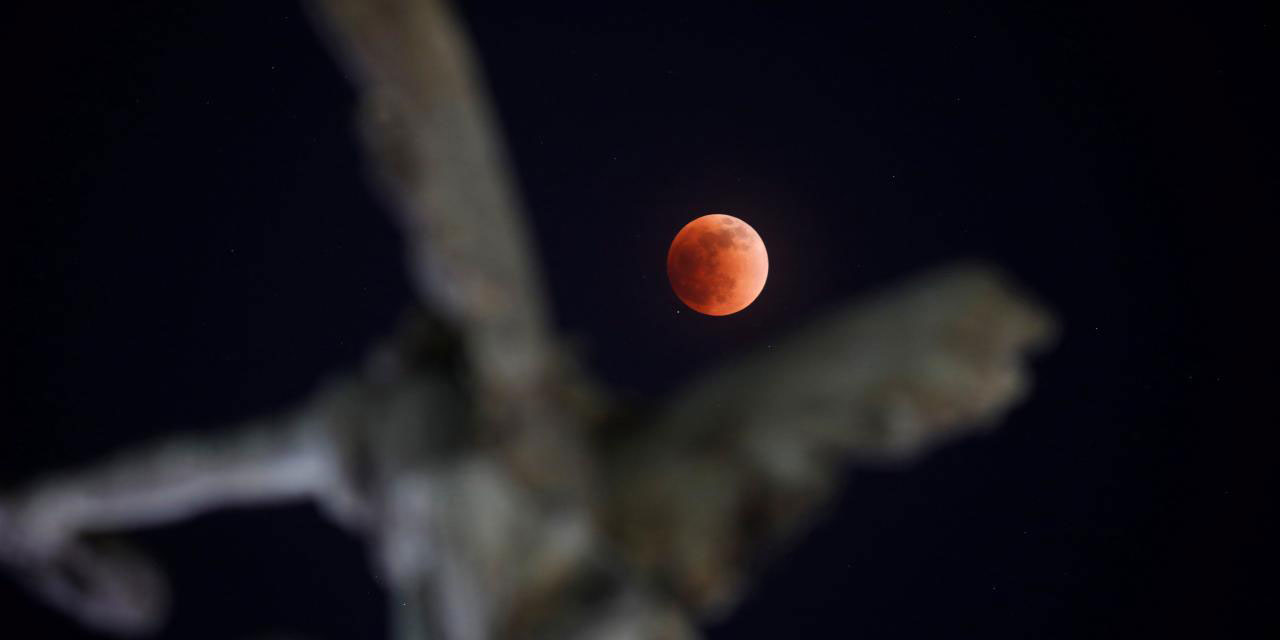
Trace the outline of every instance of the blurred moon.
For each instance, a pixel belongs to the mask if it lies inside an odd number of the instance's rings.
[[[763,241],[752,227],[738,218],[722,214],[710,214],[695,219],[683,227],[672,242],[667,259],[669,281],[676,295],[691,309],[707,315],[722,316],[738,312],[750,305],[762,291],[768,274],[768,257]]]

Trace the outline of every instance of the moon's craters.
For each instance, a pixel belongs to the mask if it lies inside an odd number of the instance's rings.
[[[762,290],[767,273],[767,256],[762,242],[752,227],[738,219],[724,214],[711,214],[694,220],[683,228],[672,243],[668,256],[668,273],[671,284],[678,297],[694,310],[710,315],[726,315],[737,312],[749,305]]]

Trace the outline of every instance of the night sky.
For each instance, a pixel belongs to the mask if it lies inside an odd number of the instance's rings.
[[[947,447],[907,471],[855,469],[831,516],[767,572],[738,614],[709,628],[709,638],[940,638],[1278,637],[1274,405],[1257,412],[1241,399],[1274,397],[1273,346],[1248,335],[1270,323],[1277,201],[1277,12],[1260,4],[1116,9],[1112,3],[852,3],[826,10],[789,3],[511,3],[488,0],[460,6],[486,70],[532,220],[560,334],[624,397],[653,400],[726,358],[785,334],[833,306],[929,268],[971,258],[1000,265],[1059,315],[1065,333],[1054,351],[1034,361],[1035,391],[998,432]],[[412,302],[399,237],[384,206],[365,184],[353,128],[354,93],[295,3],[93,3],[55,15],[21,11],[6,24],[10,158],[19,160],[4,218],[8,245],[5,413],[0,426],[0,487],[178,430],[208,429],[299,402],[319,383],[354,366]],[[387,603],[359,544],[308,506],[216,513],[136,537],[169,571],[177,597],[165,638],[241,638],[276,629],[319,639],[385,637]],[[667,244],[686,221],[716,211],[747,220],[767,242],[771,267],[766,290],[748,310],[721,319],[692,314],[670,292],[664,269]],[[0,577],[0,624],[43,638],[97,638],[40,605]]]

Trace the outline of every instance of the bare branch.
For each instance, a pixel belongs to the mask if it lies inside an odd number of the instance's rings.
[[[1028,389],[1023,354],[1044,344],[1054,332],[1047,315],[1012,291],[996,273],[973,267],[932,275],[891,291],[868,303],[835,313],[789,339],[766,348],[703,379],[677,398],[658,425],[616,445],[606,463],[612,494],[605,507],[615,535],[634,564],[668,582],[699,610],[715,610],[733,602],[760,551],[799,528],[831,491],[847,458],[900,460],[978,427],[989,426]]]
[[[330,467],[317,431],[306,415],[257,421],[231,431],[179,437],[139,450],[128,452],[102,464],[78,471],[50,477],[9,499],[14,519],[26,537],[25,550],[40,556],[58,553],[63,545],[83,532],[116,530],[162,524],[222,506],[277,501],[306,497],[327,484]]]
[[[525,481],[559,494],[581,493],[589,488],[582,451],[573,433],[580,421],[549,398],[549,388],[558,384],[543,285],[498,127],[465,33],[443,0],[315,0],[317,22],[362,94],[361,130],[374,180],[398,214],[410,251],[410,269],[423,303],[443,316],[462,335],[477,395],[485,398],[477,425],[500,443],[505,457]]]
[[[486,384],[522,387],[541,377],[548,343],[544,289],[494,116],[466,38],[447,6],[439,0],[317,0],[319,26],[330,35],[339,59],[363,93],[361,127],[376,182],[383,188],[400,217],[410,251],[410,267],[424,304],[440,312],[465,334],[473,363]]]
[[[168,604],[167,589],[159,571],[145,558],[117,544],[105,545],[84,535],[159,525],[225,506],[268,503],[323,495],[337,484],[323,413],[305,410],[295,414],[256,421],[231,430],[176,437],[157,444],[124,453],[101,464],[82,470],[52,475],[0,500],[0,565],[6,565],[48,602],[94,627],[114,633],[132,634],[150,630],[161,620]]]
[[[136,635],[154,631],[163,619],[169,603],[169,591],[159,569],[146,558],[117,543],[104,543],[79,540],[66,543],[55,557],[37,561],[34,557],[24,555],[5,538],[13,530],[4,523],[4,514],[0,512],[0,564],[11,564],[15,577],[52,606],[78,619],[87,626],[118,635]]]

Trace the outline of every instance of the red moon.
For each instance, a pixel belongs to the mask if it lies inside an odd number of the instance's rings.
[[[667,259],[667,269],[670,283],[677,296],[690,308],[706,315],[723,316],[738,312],[750,305],[762,291],[768,274],[768,257],[763,241],[753,228],[738,218],[722,214],[711,214],[697,218],[683,227],[672,242]]]

